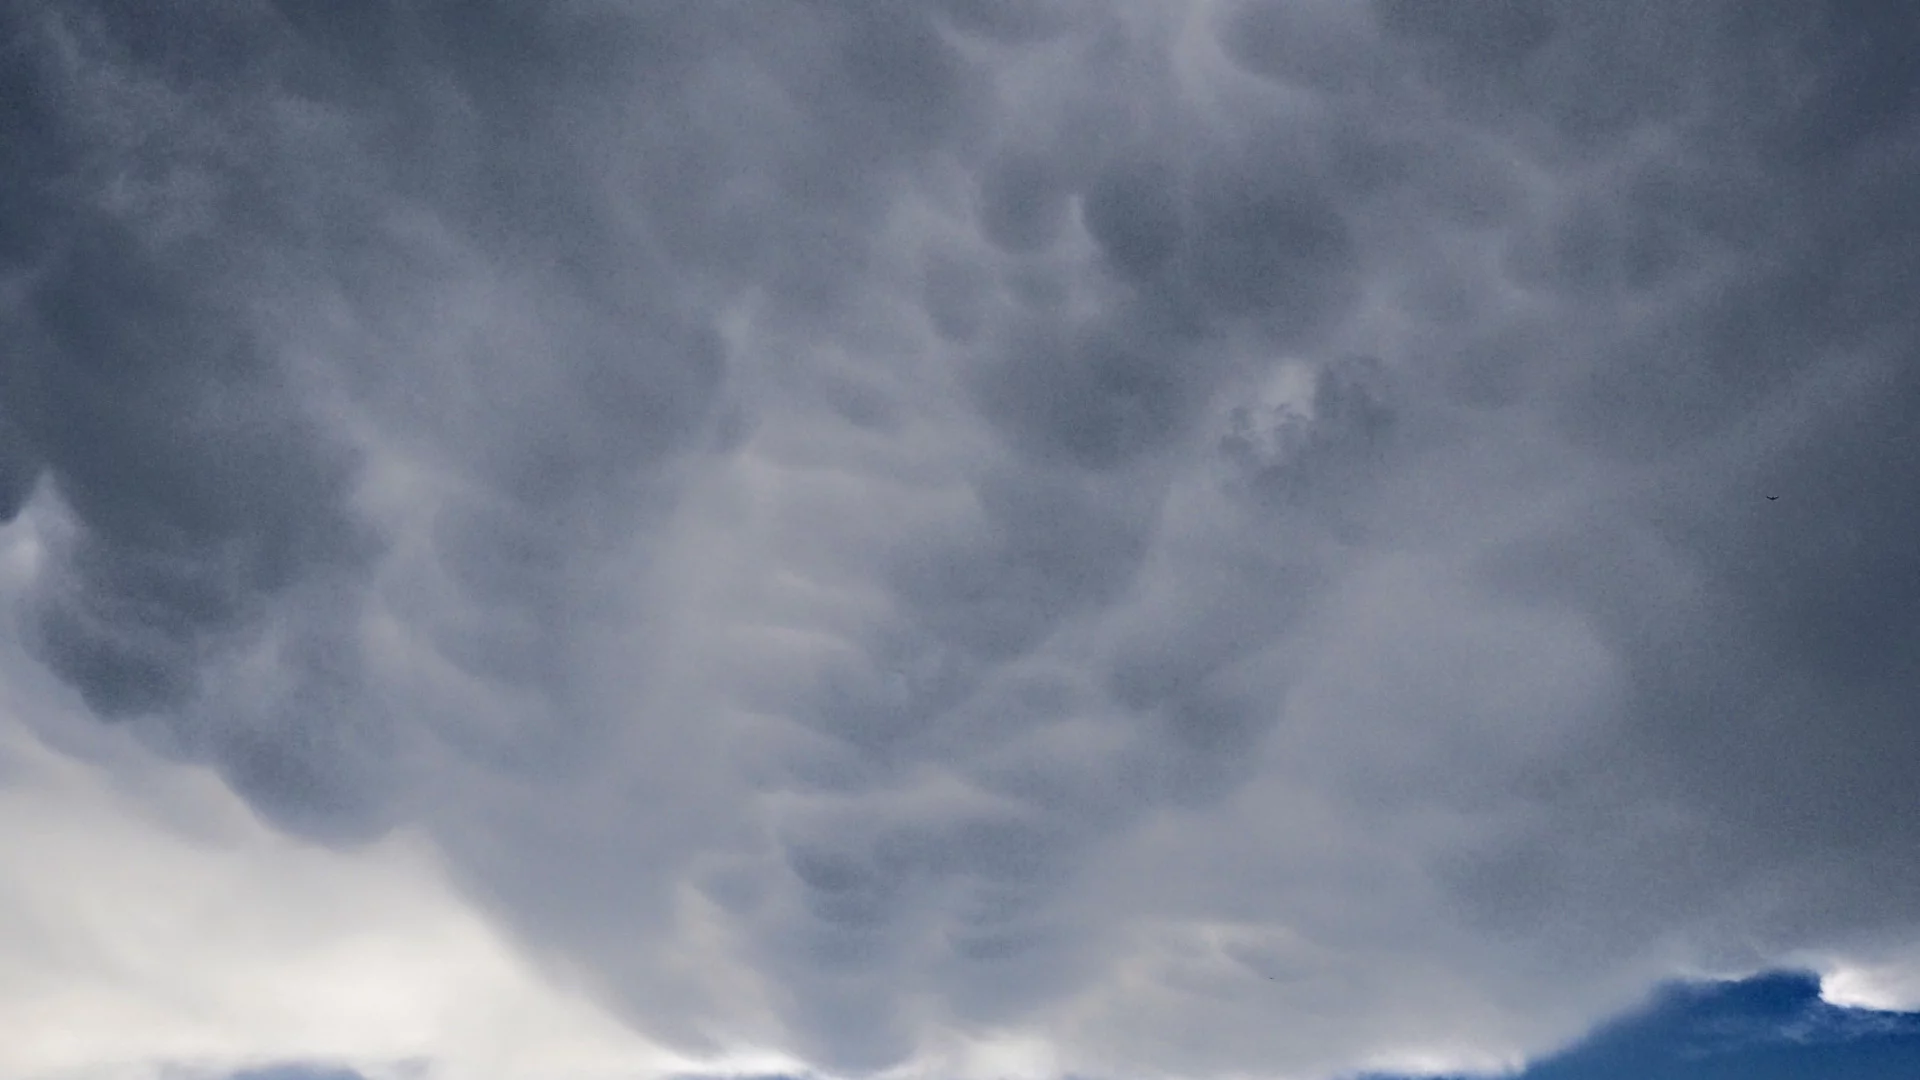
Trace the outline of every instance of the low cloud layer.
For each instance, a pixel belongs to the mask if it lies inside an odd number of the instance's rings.
[[[207,765],[279,831],[348,851],[401,829],[429,840],[460,889],[537,961],[660,1042],[692,1055],[771,1049],[835,1073],[903,1065],[1093,1075],[1290,1075],[1496,1062],[1555,1046],[1666,977],[1823,959],[1864,969],[1910,954],[1920,896],[1911,778],[1920,762],[1920,514],[1920,339],[1913,11],[1903,4],[1093,3],[1088,0],[626,4],[222,3],[165,9],[97,0],[7,7],[0,192],[0,498],[17,635],[3,670],[51,672],[72,699],[32,718],[52,746],[104,722],[163,758]]]

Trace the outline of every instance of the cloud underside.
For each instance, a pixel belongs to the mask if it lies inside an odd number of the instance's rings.
[[[346,849],[404,827],[430,837],[464,896],[649,1037],[692,1054],[772,1047],[825,1070],[866,1071],[1012,1037],[1055,1070],[1108,1075],[1321,1074],[1415,1060],[1478,1061],[1552,1047],[1663,977],[1825,957],[1868,963],[1913,936],[1920,886],[1911,780],[1920,761],[1920,535],[1913,56],[1920,16],[1904,4],[1096,3],[1085,0],[695,4],[228,3],[161,8],[103,1],[6,7],[0,176],[0,497],[19,654],[66,686],[41,735],[104,721],[168,759],[205,763],[279,830]]]

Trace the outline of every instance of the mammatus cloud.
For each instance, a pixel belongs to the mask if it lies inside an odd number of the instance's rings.
[[[277,830],[344,850],[401,832],[429,844],[454,884],[545,969],[685,1055],[770,1050],[820,1070],[1323,1076],[1362,1068],[1493,1063],[1556,1046],[1663,978],[1828,958],[1836,971],[1884,970],[1914,939],[1920,872],[1908,803],[1920,600],[1909,493],[1916,470],[1914,104],[1906,67],[1920,22],[1904,5],[1377,3],[781,2],[695,5],[228,2],[167,11],[101,0],[7,7],[0,184],[0,493],[19,628],[6,671],[54,674],[73,698],[22,713],[51,745],[75,745],[81,707],[161,758],[209,766]]]

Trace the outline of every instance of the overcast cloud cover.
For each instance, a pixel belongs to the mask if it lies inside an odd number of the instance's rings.
[[[836,0],[609,1],[5,0],[0,17],[0,587],[3,591],[0,938],[45,946],[14,954],[0,1013],[69,1032],[0,1064],[26,1076],[340,1058],[369,1076],[599,1076],[728,1066],[971,1076],[1203,1077],[1498,1067],[1558,1049],[1669,978],[1809,965],[1859,1002],[1920,1005],[1920,363],[1920,133],[1913,90],[1920,8],[1903,2]],[[399,1024],[400,1000],[445,1010]]]

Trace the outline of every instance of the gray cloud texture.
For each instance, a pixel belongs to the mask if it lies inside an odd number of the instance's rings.
[[[1107,1074],[1328,1073],[1419,1052],[1546,1046],[1673,971],[1748,969],[1812,949],[1868,953],[1911,939],[1920,905],[1920,838],[1910,804],[1920,755],[1920,391],[1913,10],[1901,3],[1432,3],[761,0],[696,4],[96,1],[0,7],[6,134],[0,141],[0,515],[39,535],[43,559],[18,608],[39,656],[95,712],[170,754],[207,762],[280,827],[344,844],[408,823],[433,834],[465,887],[531,948],[653,1034],[692,1050],[774,1044],[829,1070],[884,1068],[959,1030],[1037,1029],[1060,1047],[1061,1068]]]

